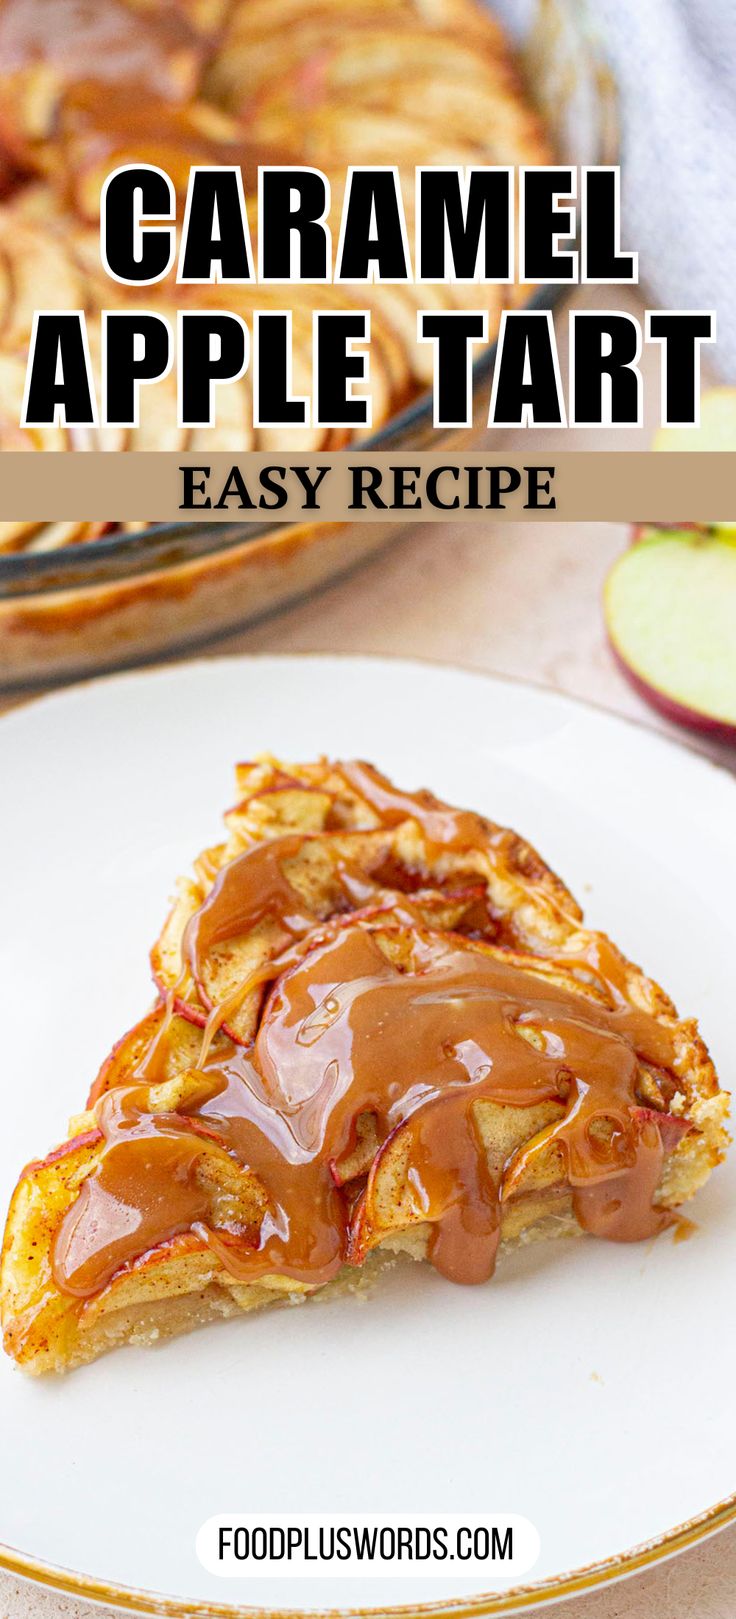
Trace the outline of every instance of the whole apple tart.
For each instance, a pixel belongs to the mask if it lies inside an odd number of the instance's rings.
[[[19,426],[34,309],[86,311],[93,372],[100,387],[99,311],[134,306],[172,315],[177,307],[226,307],[250,319],[257,310],[293,309],[293,386],[299,393],[311,372],[312,311],[370,307],[372,430],[378,429],[431,383],[432,347],[416,343],[416,310],[487,306],[489,342],[497,335],[501,304],[528,296],[529,288],[471,285],[184,286],[128,288],[105,277],[100,260],[98,224],[101,185],[113,168],[138,161],[165,169],[183,200],[192,165],[237,164],[242,168],[247,207],[257,235],[256,180],[259,163],[318,166],[330,180],[334,209],[339,209],[349,165],[397,164],[409,229],[413,227],[413,178],[416,165],[545,164],[551,149],[501,28],[477,0],[177,0],[1,0],[0,28],[0,448],[318,451],[345,443],[348,430],[254,428],[250,377],[221,391],[215,428],[179,429],[174,374],[142,392],[140,423],[135,428],[26,429]],[[47,551],[100,536],[116,523],[0,522],[0,551]]]

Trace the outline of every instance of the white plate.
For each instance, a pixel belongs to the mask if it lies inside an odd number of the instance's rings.
[[[466,1580],[226,1582],[207,1575],[194,1556],[195,1531],[212,1513],[259,1511],[515,1511],[534,1520],[543,1548],[533,1577],[559,1592],[564,1573],[611,1559],[620,1572],[628,1548],[656,1540],[701,1513],[710,1528],[730,1513],[713,1509],[736,1489],[736,1386],[731,1365],[736,1319],[736,1177],[733,1156],[698,1198],[693,1240],[621,1247],[590,1241],[542,1245],[506,1262],[487,1288],[456,1289],[423,1266],[395,1270],[365,1305],[349,1299],[217,1325],[155,1351],[123,1350],[64,1380],[27,1381],[0,1355],[0,1540],[35,1565],[57,1564],[92,1578],[98,1591],[124,1585],[200,1602],[315,1608],[377,1607],[472,1598],[479,1588]],[[379,660],[265,658],[209,662],[113,679],[52,697],[9,716],[0,724],[0,846],[3,852],[3,1078],[0,1201],[5,1206],[21,1164],[61,1138],[108,1046],[151,1000],[146,958],[175,876],[217,832],[220,812],[232,801],[231,763],[265,747],[296,760],[320,753],[368,755],[408,788],[421,784],[521,829],[580,896],[588,914],[668,988],[684,1011],[697,1013],[726,1085],[736,1066],[733,965],[736,954],[736,781],[647,731],[542,691],[441,667]]]

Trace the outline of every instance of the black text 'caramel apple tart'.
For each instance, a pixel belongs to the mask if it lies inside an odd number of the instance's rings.
[[[349,431],[253,426],[251,373],[218,392],[216,427],[186,431],[177,427],[175,374],[144,390],[137,427],[20,429],[26,363],[34,309],[85,310],[96,386],[101,376],[100,310],[137,307],[174,317],[178,307],[231,309],[251,324],[254,313],[290,307],[293,314],[293,386],[309,393],[313,310],[371,309],[370,384],[375,432],[432,383],[431,346],[416,343],[416,310],[488,306],[489,343],[496,339],[502,305],[525,299],[532,289],[477,285],[278,286],[240,285],[126,287],[103,275],[99,246],[99,199],[104,178],[120,164],[145,161],[169,173],[182,211],[191,166],[239,164],[256,251],[258,165],[291,164],[321,167],[330,180],[335,240],[349,165],[398,165],[410,239],[414,229],[414,173],[416,165],[545,164],[553,154],[502,30],[478,0],[93,0],[0,0],[0,448],[308,452],[340,447]],[[0,551],[51,551],[102,535],[117,524],[0,522]]]
[[[67,1369],[123,1342],[146,1343],[218,1317],[357,1283],[385,1256],[404,1250],[459,1284],[487,1282],[500,1245],[583,1231],[622,1242],[650,1238],[671,1223],[723,1155],[728,1101],[693,1021],[680,1019],[668,997],[602,934],[588,931],[573,897],[522,837],[471,812],[451,808],[426,792],[404,793],[364,762],[286,765],[267,757],[237,768],[238,803],[226,816],[227,839],[198,858],[151,953],[158,1002],[112,1049],[65,1144],[23,1171],[12,1199],[2,1257],[2,1317],[6,1350],[31,1373]]]

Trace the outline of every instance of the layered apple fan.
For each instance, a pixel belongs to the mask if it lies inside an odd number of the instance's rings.
[[[426,791],[403,793],[368,763],[327,761],[291,766],[266,757],[237,767],[237,805],[225,816],[226,838],[196,859],[151,954],[157,1002],[111,1050],[65,1143],[23,1171],[12,1199],[3,1247],[1,1293],[5,1349],[29,1372],[63,1371],[123,1342],[147,1343],[208,1320],[357,1283],[402,1250],[457,1283],[480,1284],[493,1275],[499,1245],[582,1231],[621,1242],[649,1238],[669,1226],[724,1153],[727,1102],[694,1021],[680,1019],[668,996],[602,934],[587,929],[574,898],[522,837],[470,811],[453,809]]]
[[[339,446],[349,435],[341,431],[254,428],[249,377],[219,391],[217,426],[188,432],[177,428],[175,375],[142,391],[140,424],[133,429],[20,429],[25,370],[34,309],[85,310],[99,393],[99,310],[133,306],[172,315],[178,307],[231,309],[249,321],[256,310],[293,308],[293,389],[308,393],[311,379],[311,321],[314,308],[371,309],[371,383],[375,430],[431,383],[431,346],[416,343],[416,309],[489,306],[489,340],[496,336],[502,303],[529,291],[487,286],[214,286],[126,288],[104,276],[99,255],[99,197],[105,175],[122,163],[147,162],[165,169],[183,199],[191,165],[240,164],[250,219],[257,240],[256,177],[259,163],[312,165],[330,177],[335,218],[339,216],[348,165],[398,164],[411,238],[413,231],[413,177],[416,164],[545,163],[551,154],[503,34],[479,0],[94,0],[0,0],[0,448],[316,451]],[[44,551],[98,536],[116,523],[0,523],[0,550]]]

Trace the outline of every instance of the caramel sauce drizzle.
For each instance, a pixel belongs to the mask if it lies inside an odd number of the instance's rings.
[[[391,1175],[399,1175],[403,1210],[430,1223],[429,1256],[438,1270],[456,1282],[480,1283],[493,1273],[504,1201],[524,1190],[524,1176],[556,1153],[560,1168],[551,1180],[571,1192],[575,1215],[584,1230],[624,1242],[653,1235],[672,1219],[652,1206],[665,1152],[657,1114],[640,1105],[637,1086],[642,1062],[670,1085],[675,1052],[669,1029],[626,999],[621,957],[594,935],[588,956],[570,958],[594,980],[600,998],[564,988],[482,941],[428,928],[408,893],[396,893],[391,911],[378,884],[370,908],[371,882],[343,862],[337,873],[352,914],[316,919],[284,873],[306,836],[291,834],[254,846],[224,868],[184,934],[183,967],[199,982],[209,952],[268,918],[278,923],[283,945],[277,957],[211,1011],[198,1058],[195,1096],[175,1113],[152,1112],[149,1094],[163,1074],[177,995],[170,994],[161,1026],[130,1084],[112,1088],[96,1106],[104,1148],[56,1236],[53,1265],[58,1288],[83,1300],[99,1292],[122,1267],[186,1232],[211,1248],[232,1276],[246,1283],[277,1273],[309,1286],[327,1282],[345,1262],[361,1263],[370,1242],[391,1227]],[[366,764],[335,767],[386,830],[411,818],[424,836],[427,870],[439,852],[481,849],[500,861],[511,835],[469,812],[454,810],[425,794],[401,794]],[[482,1104],[528,1109],[554,1103],[552,1120],[502,1164],[492,1164],[481,1135]],[[256,1214],[246,1219],[218,1199],[217,1154],[257,1176]],[[259,982],[264,986],[260,1021],[251,1046],[239,1045],[222,1031],[234,1004]],[[342,1185],[341,1166],[355,1148],[358,1120],[372,1118],[379,1146],[367,1176]]]

